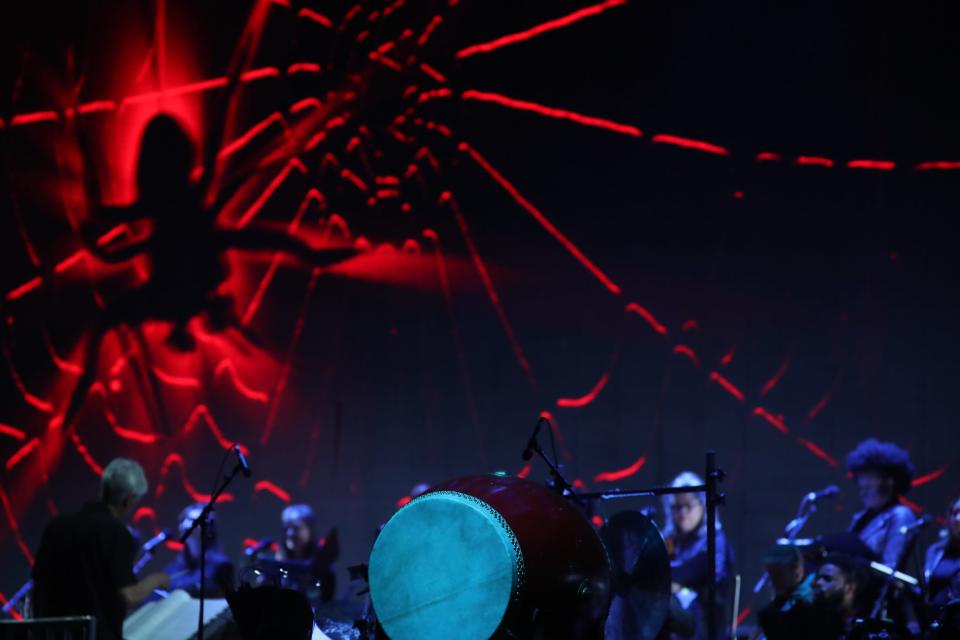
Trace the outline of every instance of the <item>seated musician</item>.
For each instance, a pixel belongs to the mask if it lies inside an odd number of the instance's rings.
[[[901,527],[914,523],[917,519],[910,509],[899,502],[899,498],[909,490],[914,471],[907,452],[893,443],[884,443],[871,438],[860,443],[847,457],[847,469],[853,474],[864,509],[854,515],[849,531],[855,534],[878,555],[882,564],[898,569],[906,554],[910,535],[901,532]]]
[[[294,504],[285,508],[281,515],[283,527],[283,540],[277,555],[278,560],[308,565],[309,584],[300,585],[313,602],[326,602],[333,599],[335,594],[336,580],[333,565],[339,554],[339,546],[336,527],[332,528],[324,539],[318,539],[316,517],[314,512],[307,504]]]
[[[667,518],[663,533],[671,559],[673,583],[672,590],[684,609],[694,612],[696,629],[692,637],[699,640],[707,636],[705,604],[710,559],[707,554],[707,525],[705,495],[701,492],[666,495],[663,500]],[[726,609],[725,604],[726,589],[733,561],[732,551],[728,545],[718,518],[716,541],[716,559],[717,628],[723,628],[723,613]],[[703,485],[703,481],[695,473],[687,471],[678,475],[670,486],[679,487]]]
[[[214,511],[208,517],[206,549],[204,559],[205,588],[204,595],[208,598],[221,598],[234,590],[234,566],[220,548]],[[171,576],[169,588],[186,590],[191,596],[199,597],[201,591],[200,578],[201,528],[197,527],[186,540],[183,548],[172,563],[166,566],[166,571]],[[206,506],[202,503],[194,503],[181,510],[178,520],[178,529],[181,536],[191,527]]]
[[[814,593],[812,584],[816,574],[805,575],[805,564],[803,556],[795,546],[775,545],[765,553],[763,564],[767,572],[775,598],[758,612],[758,620],[767,640],[804,640],[815,637],[815,628],[811,625]]]
[[[140,603],[156,589],[168,587],[170,577],[164,572],[153,573],[138,581],[132,571],[137,546],[124,523],[132,514],[137,504],[147,492],[147,481],[140,465],[132,459],[117,458],[109,463],[101,476],[99,501],[88,503],[77,513],[59,516],[49,523],[43,534],[33,569],[35,613],[37,617],[96,615],[98,636],[102,640],[120,640],[126,610]]]
[[[924,569],[924,575],[928,590],[928,602],[935,607],[942,607],[953,601],[960,600],[960,497],[951,504],[947,517],[947,537],[931,545],[926,554]]]
[[[814,598],[814,608],[809,620],[816,632],[808,637],[824,640],[832,640],[842,638],[851,630],[854,621],[865,613],[861,588],[863,576],[854,558],[843,554],[832,553],[827,555],[813,582]]]

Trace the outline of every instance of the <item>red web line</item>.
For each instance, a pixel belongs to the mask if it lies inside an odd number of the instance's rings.
[[[19,429],[12,426],[0,423],[0,434],[22,441],[26,440],[26,433]]]
[[[314,268],[312,271],[310,280],[299,311],[295,328],[286,352],[280,375],[272,393],[272,397],[264,429],[259,440],[260,445],[265,445],[268,441],[274,426],[281,399],[287,385],[296,348],[302,334],[308,309],[320,275],[323,270]]]
[[[516,359],[523,370],[531,387],[536,387],[536,381],[529,363],[521,347],[484,262],[477,249],[466,221],[456,201],[448,190],[441,194],[440,199],[441,204],[447,203],[454,214],[459,228],[466,243],[475,267],[510,343]]]
[[[632,464],[625,468],[613,471],[601,472],[594,476],[593,482],[613,482],[627,478],[632,476],[639,472],[642,467],[646,464],[646,456],[642,456]]]
[[[272,495],[281,501],[287,503],[291,503],[291,497],[289,493],[276,484],[268,480],[259,480],[254,487],[254,493],[266,492]]]
[[[269,402],[269,395],[265,392],[254,389],[245,383],[240,377],[235,364],[229,359],[223,359],[217,366],[214,372],[214,378],[219,377],[223,372],[227,373],[235,389],[242,395],[250,400],[264,404]]]
[[[656,134],[651,138],[651,142],[657,144],[667,144],[680,147],[697,150],[716,155],[725,156],[729,156],[730,152],[724,147],[708,142],[667,134]]]
[[[726,390],[731,395],[742,403],[745,399],[743,392],[728,379],[724,376],[716,371],[712,371],[709,375],[709,380],[716,383]]]
[[[575,11],[565,16],[542,23],[529,29],[504,36],[488,42],[467,47],[457,52],[456,57],[461,59],[478,54],[491,52],[500,48],[528,40],[548,32],[566,27],[585,19],[602,13],[612,8],[625,5],[627,0],[607,0],[607,1]]]
[[[283,256],[278,250],[273,256],[267,272],[261,280],[253,297],[249,303],[241,321],[243,326],[247,326],[255,315],[269,286],[277,271]],[[317,202],[321,207],[326,202],[323,196],[317,189],[309,189],[306,195],[301,202],[297,212],[287,229],[288,233],[294,232],[298,227],[305,213],[311,202]]]
[[[673,347],[673,353],[684,356],[699,369],[701,366],[701,362],[693,349],[686,345],[682,344],[678,344]]]
[[[913,479],[911,483],[911,487],[918,487],[933,481],[942,476],[947,471],[948,467],[945,466],[932,472]]]
[[[642,132],[634,126],[621,124],[610,120],[585,115],[568,110],[549,107],[532,102],[514,99],[499,94],[474,90],[466,90],[461,95],[462,100],[474,100],[498,104],[505,107],[519,110],[532,112],[552,118],[568,120],[586,126],[595,127],[638,138],[642,136]]]
[[[763,386],[760,393],[761,397],[765,396],[777,386],[782,378],[786,373],[792,361],[792,354],[788,354],[784,359],[779,367],[767,382]]]
[[[558,407],[567,408],[578,408],[586,406],[595,401],[598,396],[608,383],[610,375],[609,371],[605,371],[597,382],[590,391],[581,397],[573,398],[558,398],[556,402]]]
[[[656,333],[665,336],[669,333],[665,326],[660,323],[647,309],[635,302],[630,302],[625,306],[625,311],[629,313],[635,313],[644,319]]]
[[[439,280],[444,297],[450,331],[456,354],[457,364],[468,409],[475,432],[475,436],[478,446],[482,441],[482,432],[476,405],[476,399],[472,382],[467,365],[462,341],[454,313],[452,289],[446,264],[439,242],[439,237],[433,229],[424,229],[421,235],[431,240],[434,248],[433,252]]]
[[[586,257],[580,249],[556,227],[531,203],[498,171],[477,151],[467,143],[461,142],[458,148],[466,153],[486,172],[525,210],[550,234],[566,248],[568,252],[593,274],[603,285],[606,289],[615,295],[621,295],[621,290],[599,267]]]
[[[7,613],[15,620],[19,621],[24,619],[22,614],[15,610],[16,609],[12,609]],[[0,591],[0,604],[6,606],[9,602],[5,595]],[[2,128],[2,121],[0,121],[0,128]]]
[[[176,465],[179,470],[179,474],[183,488],[190,496],[193,501],[198,502],[208,502],[212,496],[210,494],[202,493],[195,488],[187,475],[186,464],[182,455],[178,453],[171,453],[165,459],[160,471],[161,479],[156,487],[155,494],[158,498],[162,496],[166,489],[166,481],[172,466]],[[218,502],[229,502],[234,500],[234,496],[231,493],[225,492],[218,497]]]
[[[13,534],[22,553],[32,567],[34,560],[29,548],[22,536],[19,526],[6,493],[2,486],[0,486],[0,498],[8,524]]]
[[[327,28],[333,28],[333,24],[331,20],[325,16],[307,8],[302,8],[298,13],[298,17],[310,20]]]

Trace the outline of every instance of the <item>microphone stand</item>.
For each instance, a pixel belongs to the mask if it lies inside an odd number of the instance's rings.
[[[797,515],[786,526],[784,530],[784,538],[788,541],[793,541],[805,525],[810,516],[817,510],[817,503],[815,498],[811,500],[811,495],[817,495],[808,492],[802,499],[798,508]],[[766,584],[769,576],[765,570],[762,575],[755,585],[753,593],[759,593]]]
[[[568,495],[579,506],[588,511],[590,505],[583,498],[565,478],[559,468],[559,463],[555,461],[551,461],[540,446],[537,437],[538,432],[541,424],[546,423],[550,429],[550,422],[546,418],[542,417],[538,421],[533,434],[527,444],[527,449],[522,458],[529,459],[527,452],[535,453],[548,465],[553,482],[553,486],[563,495]]]
[[[725,472],[716,467],[715,452],[709,449],[706,453],[706,463],[705,484],[680,487],[658,487],[630,490],[613,490],[579,494],[579,498],[586,500],[605,500],[638,497],[652,497],[673,494],[705,492],[706,500],[708,570],[708,578],[705,609],[707,620],[708,640],[717,640],[719,636],[716,616],[717,606],[716,581],[717,570],[716,561],[716,509],[725,502],[725,495],[719,491],[719,484],[725,479]]]
[[[238,462],[211,496],[208,502],[199,515],[179,540],[181,544],[186,544],[187,540],[197,527],[200,526],[200,557],[199,561],[200,577],[199,612],[198,628],[196,636],[198,640],[204,640],[204,604],[206,580],[205,569],[205,559],[208,528],[209,524],[208,519],[218,498],[232,481],[243,469],[243,465]]]

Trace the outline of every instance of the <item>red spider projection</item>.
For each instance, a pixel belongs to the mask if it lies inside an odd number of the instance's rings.
[[[838,468],[837,457],[803,435],[763,399],[791,366],[788,359],[758,394],[745,391],[721,371],[735,357],[733,351],[711,367],[683,339],[690,327],[667,327],[627,290],[483,155],[481,143],[461,138],[448,117],[455,103],[473,102],[532,114],[635,139],[639,144],[666,145],[723,158],[732,152],[719,144],[669,134],[644,132],[637,126],[474,88],[462,88],[454,81],[459,62],[555,34],[572,25],[616,17],[628,0],[605,0],[533,25],[520,25],[499,37],[450,52],[442,41],[461,0],[414,3],[402,0],[357,3],[332,16],[319,4],[261,0],[253,3],[232,66],[223,77],[189,77],[173,84],[162,60],[168,39],[165,0],[156,0],[149,61],[162,81],[155,90],[118,96],[85,95],[72,105],[6,115],[0,126],[6,135],[68,122],[85,132],[89,118],[121,118],[123,110],[224,92],[228,95],[268,82],[290,88],[285,107],[245,123],[230,106],[212,119],[220,125],[204,140],[201,176],[193,181],[192,145],[183,125],[157,108],[147,119],[138,164],[138,200],[122,207],[103,206],[90,150],[79,144],[91,210],[84,224],[75,225],[85,247],[48,269],[36,260],[38,274],[3,293],[6,313],[14,316],[18,305],[88,260],[139,266],[138,255],[151,259],[147,279],[102,306],[97,324],[89,330],[82,365],[51,353],[63,370],[79,378],[62,415],[56,408],[59,399],[28,390],[4,346],[10,373],[26,403],[55,423],[73,424],[91,395],[107,396],[96,374],[136,366],[163,428],[150,430],[122,426],[105,402],[104,410],[115,434],[142,447],[155,447],[163,437],[178,437],[205,423],[221,446],[230,444],[205,403],[196,403],[179,429],[172,427],[159,387],[200,388],[199,378],[170,373],[150,361],[151,332],[137,329],[158,319],[172,326],[164,339],[177,351],[195,349],[192,320],[203,315],[212,334],[238,328],[241,342],[277,274],[283,253],[296,255],[313,270],[290,338],[267,393],[249,386],[232,357],[219,358],[213,376],[229,375],[242,394],[269,407],[258,443],[268,443],[320,269],[365,248],[371,250],[343,269],[354,278],[403,280],[404,265],[421,258],[434,268],[448,306],[453,287],[441,237],[429,223],[430,215],[452,218],[515,357],[532,390],[538,385],[535,370],[516,334],[489,267],[473,239],[472,227],[447,179],[456,164],[473,164],[570,255],[626,314],[638,331],[650,331],[733,401],[829,467]],[[935,160],[906,165],[892,160],[838,159],[757,150],[752,160],[851,171],[946,171],[960,169],[960,162]],[[32,424],[0,426],[0,436],[23,443],[4,463],[8,472],[16,472],[32,456],[42,456],[43,480],[57,455],[47,451],[45,432]],[[238,285],[222,254],[232,248],[269,251],[276,254],[256,286]],[[286,64],[258,64],[261,41],[277,23],[297,34],[303,58],[287,58]],[[619,355],[612,353],[608,368],[584,394],[558,397],[548,411],[576,411],[593,403],[613,377]],[[296,215],[285,231],[255,225],[288,190],[302,194]],[[188,478],[183,453],[168,449],[155,495],[162,495],[175,468],[186,491],[197,500],[205,497]],[[17,517],[36,491],[17,491],[17,503],[0,487],[5,518],[28,561],[30,549],[20,534]],[[320,249],[305,239],[305,214],[318,209],[323,238],[352,244],[352,249]],[[636,452],[636,461],[622,469],[596,471],[594,483],[619,482],[642,471],[648,453]],[[289,502],[290,490],[262,479],[254,490]],[[130,327],[134,345],[118,330],[119,351],[100,348],[105,335],[121,327]],[[68,439],[95,472],[100,467],[74,429]],[[202,330],[198,335],[222,355],[239,353]],[[157,139],[178,149],[174,157],[152,151]],[[807,412],[811,422],[830,400],[829,393]],[[132,229],[145,220],[153,224],[147,236],[136,236]],[[137,520],[157,518],[148,505],[137,514]],[[553,422],[564,457],[570,457],[563,435]],[[220,131],[240,129],[226,144]],[[90,230],[107,222],[111,227],[99,236]],[[235,300],[247,300],[241,312],[234,312]],[[917,481],[930,482],[942,469]],[[313,40],[330,46],[311,48]],[[241,186],[228,189],[232,177]],[[134,238],[117,244],[123,234]]]

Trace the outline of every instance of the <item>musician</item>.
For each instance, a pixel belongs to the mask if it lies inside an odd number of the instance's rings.
[[[816,632],[812,616],[814,593],[812,584],[816,574],[805,575],[805,564],[803,556],[795,546],[775,545],[765,554],[763,563],[774,592],[774,599],[758,612],[758,620],[767,640],[805,640],[815,637]]]
[[[813,582],[814,598],[814,610],[810,619],[817,629],[816,633],[809,637],[820,640],[830,640],[842,638],[852,627],[854,620],[863,613],[863,608],[860,587],[864,579],[853,558],[843,554],[833,553],[827,555]]]
[[[156,589],[169,587],[169,576],[162,572],[153,573],[138,581],[132,571],[136,546],[133,538],[124,523],[132,514],[137,504],[147,492],[148,485],[142,467],[132,459],[117,458],[109,463],[101,476],[99,501],[87,503],[78,513],[59,516],[49,523],[44,531],[33,568],[36,617],[94,615],[97,619],[98,637],[102,640],[121,640],[125,610],[140,603]]]
[[[683,607],[696,613],[696,628],[693,637],[698,640],[706,638],[707,630],[705,604],[710,559],[707,554],[707,524],[705,494],[700,491],[667,495],[663,497],[664,509],[667,516],[663,534],[671,560],[673,582],[672,591]],[[733,558],[718,518],[716,525],[716,559],[717,628],[723,628],[723,613],[726,609],[725,599]],[[684,487],[704,484],[700,477],[688,470],[677,476],[671,483],[671,487]]]
[[[901,527],[914,523],[917,519],[910,509],[899,502],[899,498],[910,489],[914,471],[907,452],[893,443],[880,442],[872,438],[860,443],[847,457],[847,468],[856,481],[863,509],[854,515],[849,531],[855,534],[880,557],[881,563],[894,568],[899,568],[908,551],[909,534],[901,533]]]
[[[326,602],[333,599],[335,594],[336,580],[333,565],[339,554],[339,547],[336,527],[332,528],[324,539],[317,539],[317,520],[313,509],[305,504],[294,504],[285,508],[281,515],[283,530],[282,544],[277,554],[277,559],[307,565],[310,585],[301,585],[313,601]]]
[[[955,600],[960,599],[960,498],[957,498],[950,506],[947,516],[947,537],[931,545],[927,551],[924,566],[924,577],[927,584],[928,594],[928,602],[935,606],[943,606]]]
[[[234,590],[234,566],[220,548],[214,511],[209,511],[208,517],[206,549],[204,557],[205,598],[222,597]],[[197,526],[186,540],[182,550],[166,568],[167,573],[171,576],[171,589],[183,589],[193,596],[198,598],[201,592],[200,581],[201,527]],[[205,508],[204,503],[194,503],[183,509],[178,518],[178,526],[180,537],[187,532]]]

